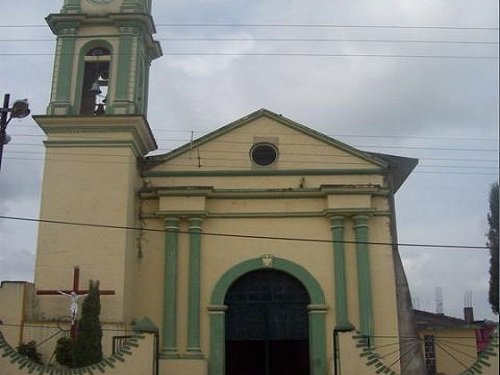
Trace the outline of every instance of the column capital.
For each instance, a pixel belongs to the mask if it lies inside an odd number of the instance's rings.
[[[342,215],[332,215],[327,217],[330,220],[331,226],[332,229],[341,227],[342,229],[344,226],[346,217]]]
[[[201,230],[202,228],[201,226],[204,219],[204,217],[197,215],[198,216],[188,217],[187,219],[189,223],[189,229],[197,229]]]
[[[368,225],[368,221],[370,217],[370,215],[356,215],[354,216],[353,217],[354,223],[354,227],[355,229],[361,227],[367,227]]]
[[[180,218],[176,217],[166,217],[163,219],[166,229],[178,229],[179,227]]]

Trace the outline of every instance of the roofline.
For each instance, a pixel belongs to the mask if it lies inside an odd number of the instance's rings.
[[[339,148],[346,152],[361,158],[367,161],[375,164],[385,169],[390,165],[387,161],[372,154],[362,151],[299,123],[264,108],[254,112],[235,121],[217,129],[201,137],[175,149],[167,153],[158,155],[150,156],[145,159],[144,168],[146,171],[164,162],[172,159],[180,155],[204,144],[227,133],[261,117],[267,117],[276,121],[284,125],[301,132],[318,140]]]

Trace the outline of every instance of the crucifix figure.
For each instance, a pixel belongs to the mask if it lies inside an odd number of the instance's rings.
[[[67,296],[71,298],[70,311],[72,320],[71,325],[74,325],[78,315],[78,300],[82,297],[83,297],[89,294],[85,294],[79,295],[74,291],[73,291],[69,294],[59,290],[59,294]]]
[[[79,289],[79,267],[75,265],[73,272],[73,288],[70,290],[39,290],[35,293],[38,295],[60,295],[67,296],[71,298],[70,308],[71,320],[71,337],[74,338],[76,337],[76,324],[78,313],[78,302],[80,298],[87,295],[89,291]],[[111,290],[100,290],[98,295],[115,295],[115,291]]]

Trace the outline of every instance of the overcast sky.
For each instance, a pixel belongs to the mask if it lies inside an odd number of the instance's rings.
[[[154,16],[165,56],[154,62],[151,73],[149,120],[162,153],[189,141],[192,130],[197,137],[261,108],[266,108],[363,150],[419,158],[420,164],[397,194],[398,237],[401,243],[471,245],[484,246],[487,229],[488,193],[491,184],[498,179],[498,0],[492,0],[273,0],[265,1],[233,0],[154,0]],[[12,99],[29,98],[33,114],[43,114],[49,99],[53,60],[54,39],[47,27],[24,27],[28,25],[43,25],[46,14],[60,11],[63,0],[2,0],[2,18],[0,22],[0,94],[11,93]],[[430,311],[436,308],[436,288],[442,288],[444,313],[461,317],[465,292],[472,292],[476,319],[493,318],[487,300],[489,255],[486,250],[440,249],[400,247],[416,307]],[[0,215],[38,218],[43,160],[43,135],[31,118],[12,121],[7,128],[13,140],[5,147],[0,178]],[[0,219],[0,280],[33,280],[37,224]],[[357,27],[324,27],[325,25],[352,26]]]

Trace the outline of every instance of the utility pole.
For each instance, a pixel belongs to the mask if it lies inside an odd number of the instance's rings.
[[[21,100],[16,100],[13,104],[11,108],[9,108],[10,100],[10,94],[4,94],[4,100],[3,105],[0,109],[1,114],[0,119],[0,170],[1,167],[3,152],[4,145],[10,141],[10,137],[7,135],[6,130],[8,123],[14,118],[23,118],[29,115],[30,111],[29,106],[27,99]]]

